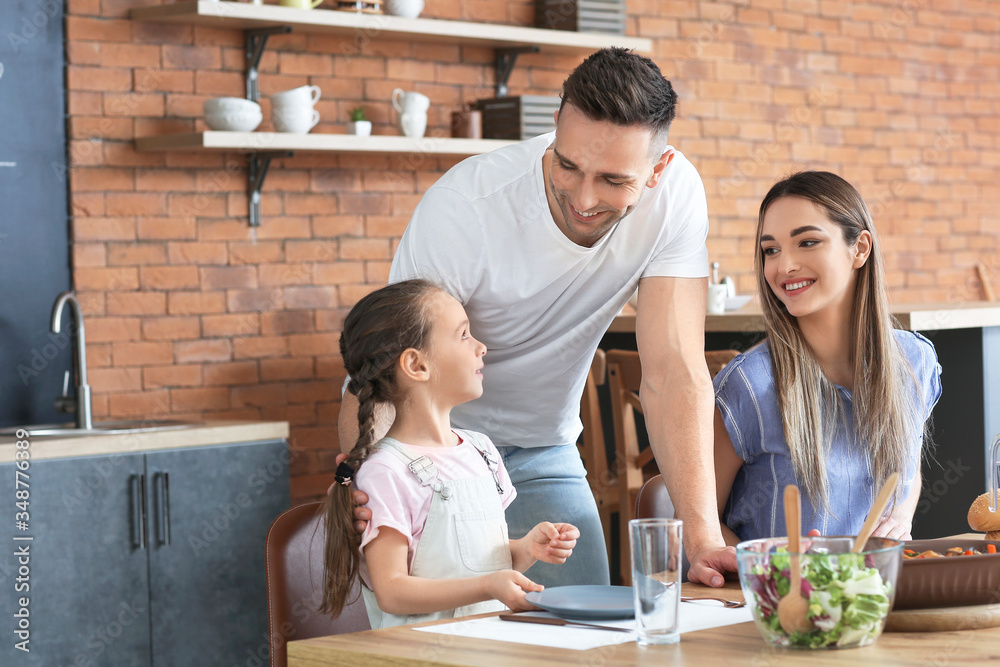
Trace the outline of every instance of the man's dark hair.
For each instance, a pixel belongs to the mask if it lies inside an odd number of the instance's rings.
[[[621,47],[609,47],[596,52],[581,63],[564,82],[560,110],[567,104],[571,104],[591,120],[607,121],[624,126],[638,125],[650,128],[654,134],[665,142],[667,133],[676,113],[677,96],[670,83],[652,60]]]

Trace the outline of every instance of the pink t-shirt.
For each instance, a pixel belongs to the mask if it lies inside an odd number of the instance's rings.
[[[366,506],[372,511],[372,518],[362,536],[361,549],[377,536],[381,527],[389,527],[406,536],[408,543],[408,570],[412,569],[413,560],[430,508],[434,492],[431,487],[421,485],[402,459],[390,451],[379,450],[366,460],[357,472],[355,482],[358,489],[368,494],[369,500]],[[491,475],[488,465],[473,444],[467,431],[454,429],[461,441],[456,447],[424,447],[401,443],[412,458],[427,456],[433,463],[442,481]],[[499,460],[498,475],[503,492],[500,499],[505,509],[515,497],[516,493],[498,451],[486,435],[476,433],[471,436]],[[362,562],[362,580],[370,587],[367,566]]]

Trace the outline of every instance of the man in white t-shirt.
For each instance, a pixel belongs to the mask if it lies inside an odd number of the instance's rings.
[[[693,164],[666,142],[677,96],[653,61],[616,47],[589,56],[566,80],[555,132],[463,161],[432,186],[420,201],[401,240],[390,273],[390,283],[420,276],[437,282],[465,305],[474,335],[486,345],[483,397],[452,410],[454,426],[486,433],[498,447],[519,496],[506,511],[511,537],[516,538],[544,518],[576,524],[582,533],[568,567],[535,566],[528,575],[545,586],[609,582],[608,565],[599,517],[575,444],[581,430],[578,405],[596,347],[614,316],[639,287],[636,332],[643,373],[641,395],[650,441],[679,517],[685,520],[685,541],[693,579],[721,586],[721,572],[735,570],[735,553],[725,549],[717,515],[712,453],[712,388],[704,357],[708,214],[703,184]],[[349,451],[357,437],[356,398],[346,393],[341,411],[340,438],[342,450]]]

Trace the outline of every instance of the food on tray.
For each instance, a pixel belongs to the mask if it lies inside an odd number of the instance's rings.
[[[1000,540],[1000,504],[997,512],[990,512],[989,505],[990,497],[990,493],[983,493],[973,502],[968,514],[968,522],[972,530],[986,532],[985,540]],[[1000,491],[998,491],[997,496],[1000,500]]]
[[[972,548],[952,547],[946,550],[943,554],[933,550],[928,550],[920,552],[910,549],[904,549],[904,558],[909,559],[950,557],[976,555],[996,554],[997,550],[996,546],[992,544],[987,544],[985,551],[980,551]]]
[[[855,646],[871,643],[880,632],[891,605],[892,584],[883,580],[878,569],[868,563],[864,554],[843,553],[839,554],[810,554],[802,558],[802,591],[809,601],[808,617],[814,627],[809,632],[785,634],[778,620],[777,603],[789,591],[789,558],[780,547],[778,552],[772,553],[768,565],[755,565],[751,571],[749,585],[754,597],[754,613],[774,635],[785,635],[785,641],[776,643],[810,648]]]

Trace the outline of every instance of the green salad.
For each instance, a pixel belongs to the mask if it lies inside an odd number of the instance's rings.
[[[780,625],[777,613],[778,601],[789,592],[790,558],[782,547],[770,555],[768,564],[754,564],[748,582],[756,601],[755,613],[759,622],[771,631],[776,643],[801,647],[854,646],[871,643],[881,630],[881,624],[889,612],[892,588],[866,560],[865,555],[852,553],[832,554],[810,554],[802,556],[801,593],[809,602],[808,616],[815,628],[807,632],[787,634]]]

